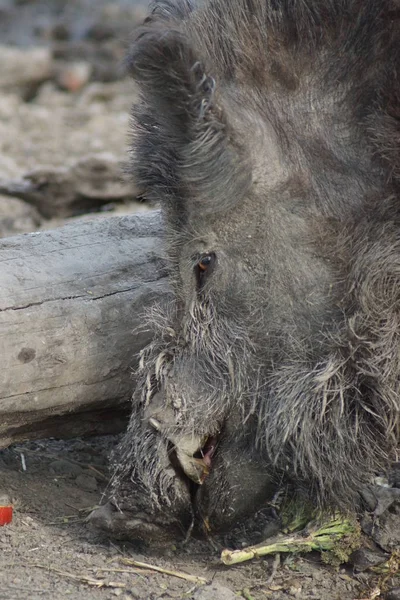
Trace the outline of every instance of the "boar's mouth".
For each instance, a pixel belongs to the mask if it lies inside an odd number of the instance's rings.
[[[215,427],[212,432],[202,433],[180,431],[177,425],[177,416],[172,406],[166,403],[163,393],[155,393],[145,411],[144,417],[152,429],[156,431],[167,444],[167,449],[170,462],[177,474],[199,485],[204,483],[212,468],[214,458],[223,428],[221,423],[215,423]]]
[[[213,458],[217,449],[219,437],[219,433],[216,435],[205,436],[191,435],[167,435],[169,449],[168,451],[171,463],[175,470],[180,474],[185,476],[190,480],[199,485],[203,484],[211,470],[213,462]],[[150,425],[155,429],[162,432],[162,425],[155,417],[149,419]]]
[[[204,442],[191,456],[184,452],[180,448],[176,448],[176,454],[179,464],[186,476],[198,485],[202,485],[209,474],[212,467],[212,460],[217,449],[218,439],[216,436],[209,436]]]

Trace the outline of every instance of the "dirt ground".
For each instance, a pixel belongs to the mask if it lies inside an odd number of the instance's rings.
[[[131,29],[143,13],[143,6],[132,1],[77,0],[70,2],[59,0],[0,0],[0,44],[3,58],[0,67],[0,189],[0,237],[62,225],[71,218],[100,218],[109,214],[146,210],[133,183],[124,182],[121,187],[105,183],[96,197],[86,166],[93,156],[111,169],[126,159],[129,110],[135,95],[134,85],[122,76],[120,65]],[[273,577],[274,559],[259,560],[239,566],[223,567],[214,548],[206,542],[192,540],[184,548],[173,542],[163,552],[110,540],[90,529],[85,520],[90,511],[101,502],[108,480],[108,455],[118,437],[104,437],[64,441],[52,439],[26,443],[0,451],[0,492],[10,495],[14,504],[14,518],[10,525],[0,528],[0,600],[38,600],[70,598],[74,600],[187,598],[197,600],[227,600],[238,597],[256,600],[292,598],[322,600],[372,600],[380,595],[388,600],[400,599],[400,591],[384,595],[385,588],[399,584],[372,573],[354,573],[351,567],[332,568],[322,564],[318,555],[283,558]],[[42,169],[48,181],[56,181],[61,195],[63,185],[74,187],[77,164],[83,166],[80,171],[87,197],[93,199],[89,216],[73,202],[60,214],[47,215],[43,208],[45,197],[23,198],[19,185],[33,170]],[[191,576],[186,579],[129,564],[129,560],[139,561]],[[395,514],[400,529],[400,510]],[[205,578],[202,583],[193,577]]]
[[[104,437],[91,439],[63,441],[46,440],[19,445],[2,451],[0,460],[1,486],[14,500],[14,518],[12,524],[0,529],[0,598],[11,600],[61,598],[96,600],[120,597],[124,600],[140,598],[149,600],[176,598],[203,600],[229,600],[236,597],[251,598],[255,600],[293,598],[320,600],[352,600],[368,597],[379,578],[359,574],[355,576],[350,568],[335,569],[321,564],[317,555],[284,558],[273,580],[269,582],[273,567],[273,559],[260,560],[233,567],[221,567],[218,553],[207,543],[194,540],[182,549],[173,541],[164,551],[141,548],[132,544],[112,541],[91,530],[85,522],[86,516],[100,502],[107,483],[107,463],[109,451],[118,438]],[[126,559],[140,561],[166,569],[204,578],[208,583],[204,585],[146,569],[139,569],[127,564]]]

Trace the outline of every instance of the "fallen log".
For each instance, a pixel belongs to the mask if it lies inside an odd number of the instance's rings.
[[[132,372],[136,364],[138,351],[148,342],[148,333],[133,333],[141,322],[143,308],[155,300],[168,294],[165,264],[162,255],[162,224],[158,211],[138,215],[79,222],[51,231],[20,235],[0,241],[0,353],[2,365],[0,373],[0,447],[36,437],[64,437],[121,430],[129,409],[129,401],[134,384]]]

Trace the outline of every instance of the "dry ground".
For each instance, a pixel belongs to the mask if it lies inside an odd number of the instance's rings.
[[[309,555],[284,560],[272,582],[268,583],[272,570],[272,558],[230,568],[221,566],[218,554],[206,543],[194,540],[183,549],[173,542],[162,552],[149,548],[145,549],[128,543],[114,542],[91,530],[84,521],[92,508],[100,502],[107,480],[107,456],[116,439],[111,437],[67,441],[47,440],[19,445],[2,451],[0,461],[1,489],[12,496],[15,506],[13,523],[0,529],[0,597],[9,600],[39,600],[54,599],[89,600],[112,599],[118,596],[125,600],[136,598],[152,600],[174,598],[229,600],[238,596],[258,600],[292,598],[320,600],[352,600],[369,597],[366,592],[374,586],[374,580],[361,575],[354,577],[351,569],[326,567],[320,563],[317,556]],[[145,569],[137,569],[124,563],[127,558],[152,564],[167,569],[205,578],[211,584],[201,585]],[[22,462],[24,458],[26,468],[24,472]]]

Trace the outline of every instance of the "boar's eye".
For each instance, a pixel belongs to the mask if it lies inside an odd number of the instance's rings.
[[[207,254],[200,258],[198,265],[200,269],[200,270],[205,271],[210,267],[213,261],[213,255],[211,254]]]
[[[213,269],[216,261],[216,257],[214,253],[209,253],[202,255],[198,260],[195,269],[197,279],[198,287],[201,288],[204,283],[206,277]]]

